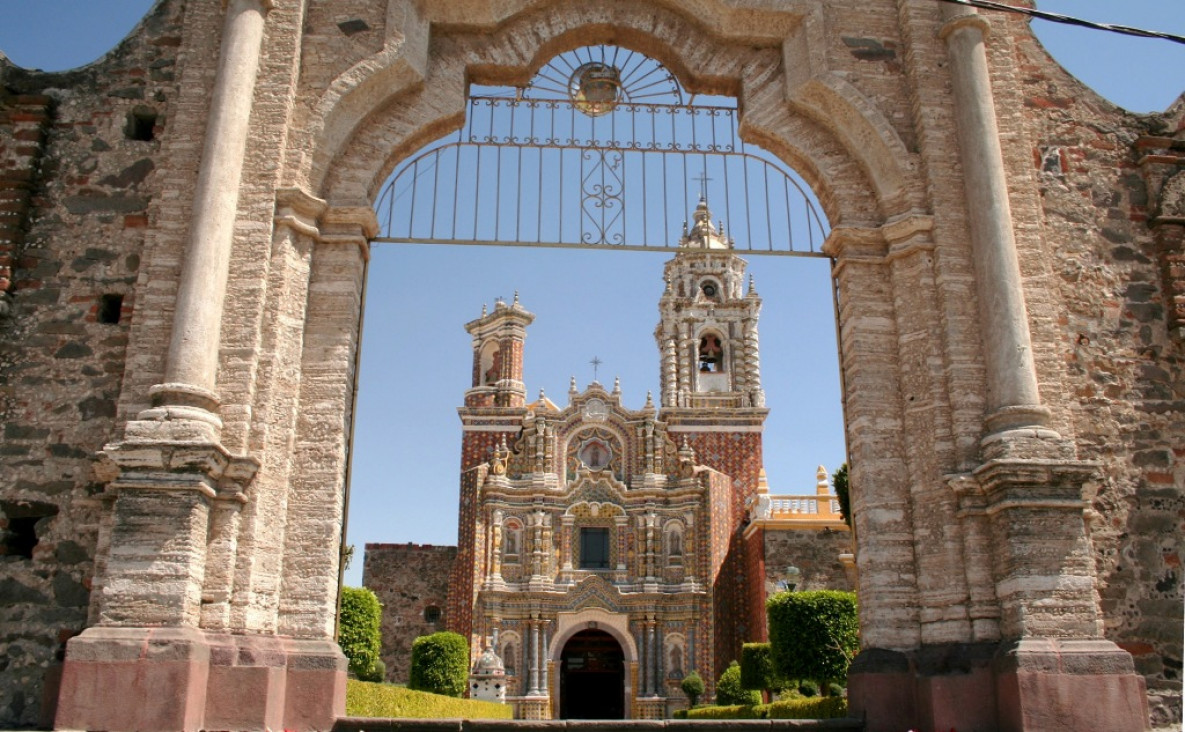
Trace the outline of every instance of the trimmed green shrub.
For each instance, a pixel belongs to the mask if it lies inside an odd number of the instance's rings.
[[[338,643],[348,660],[350,673],[359,678],[379,680],[374,678],[380,650],[381,640],[380,626],[381,620],[381,605],[373,592],[366,588],[343,587],[340,602],[338,634]]]
[[[413,641],[408,688],[447,696],[458,697],[466,691],[469,669],[469,644],[460,634],[443,631],[419,637]]]
[[[797,687],[797,692],[804,697],[815,697],[819,695],[819,685],[813,681],[808,679],[800,682]]]
[[[840,696],[805,699],[799,698],[779,701],[765,705],[754,705],[714,706],[694,708],[690,710],[680,710],[675,713],[676,719],[820,719],[843,718],[848,716],[847,699]]]
[[[704,692],[706,687],[704,682],[697,672],[693,670],[683,679],[680,686],[683,692],[687,695],[689,702],[692,707],[696,705],[699,698]]]
[[[759,719],[763,718],[758,706],[745,704],[745,705],[713,706],[697,707],[686,711],[686,718],[690,720],[697,719]]]
[[[850,506],[850,497],[849,466],[845,461],[832,475],[832,484],[836,494],[839,505],[841,515],[845,523],[851,528],[852,522]]]
[[[852,658],[858,649],[858,629],[856,597],[854,593],[824,590],[803,592],[783,592],[770,597],[767,602],[772,661],[775,672],[785,679],[811,679],[823,685],[829,682],[844,682]]]
[[[742,669],[734,660],[727,669],[723,672],[716,685],[716,704],[720,706],[746,705],[750,706],[760,704],[762,700],[759,691],[745,689],[742,685]]]
[[[346,712],[347,716],[387,718],[416,718],[513,719],[513,706],[492,702],[453,698],[391,685],[350,680],[347,683]]]
[[[763,718],[776,719],[818,719],[841,718],[848,716],[848,710],[847,699],[841,696],[819,697],[804,699],[796,699],[782,700],[756,708],[763,714]]]
[[[743,645],[740,665],[741,673],[741,685],[746,689],[770,692],[779,691],[787,687],[787,682],[775,673],[772,660],[772,650],[769,643],[747,643]]]

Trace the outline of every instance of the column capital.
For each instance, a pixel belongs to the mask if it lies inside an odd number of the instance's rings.
[[[951,34],[964,29],[974,29],[979,31],[982,38],[986,40],[991,31],[991,23],[986,18],[970,9],[968,11],[957,14],[946,21],[940,28],[937,34],[938,38],[945,41]]]

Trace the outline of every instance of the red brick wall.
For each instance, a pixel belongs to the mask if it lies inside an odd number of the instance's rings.
[[[726,544],[713,550],[724,552],[713,572],[713,591],[716,622],[715,643],[715,672],[718,677],[732,659],[739,660],[742,643],[764,639],[764,600],[749,592],[749,568],[740,524],[747,514],[745,501],[756,492],[762,465],[762,434],[757,432],[707,432],[702,433],[677,433],[677,441],[680,445],[685,435],[696,454],[696,462],[723,473],[732,479],[730,483],[721,476],[713,481],[724,481],[712,491],[713,524],[729,527]],[[727,513],[723,510],[721,504],[727,504]],[[738,623],[736,618],[744,618],[744,622]]]

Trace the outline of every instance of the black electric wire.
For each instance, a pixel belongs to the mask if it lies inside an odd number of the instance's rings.
[[[939,0],[948,3],[990,10],[1016,13],[1053,22],[1140,37],[1157,38],[1185,45],[1185,36],[1115,24],[1101,23],[1053,12],[1014,6],[991,0]]]

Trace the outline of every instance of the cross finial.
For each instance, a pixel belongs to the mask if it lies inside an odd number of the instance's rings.
[[[700,182],[700,198],[706,200],[706,196],[707,182],[712,180],[714,180],[706,175],[706,167],[699,176],[693,177]]]
[[[603,362],[600,358],[595,356],[589,363],[594,366],[594,383],[597,382],[597,374],[599,367]]]

